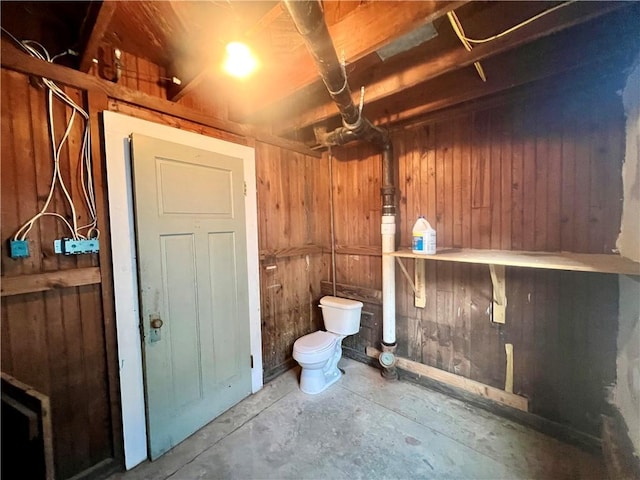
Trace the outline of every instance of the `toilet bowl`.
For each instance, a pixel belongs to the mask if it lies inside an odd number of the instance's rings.
[[[293,357],[302,367],[300,381],[300,389],[307,394],[316,394],[322,392],[339,379],[343,375],[337,366],[342,354],[341,341],[347,336],[359,332],[361,311],[363,303],[338,297],[327,296],[320,299],[320,305],[326,330],[313,332],[298,339],[294,344]]]

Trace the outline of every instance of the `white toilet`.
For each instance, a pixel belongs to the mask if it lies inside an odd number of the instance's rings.
[[[342,355],[341,343],[346,336],[358,333],[360,326],[360,319],[363,302],[325,295],[320,301],[324,323],[326,331],[317,331],[299,338],[294,344],[293,351],[293,357],[302,367],[300,382],[300,389],[307,394],[316,394],[323,391],[338,380],[342,374],[337,365]]]

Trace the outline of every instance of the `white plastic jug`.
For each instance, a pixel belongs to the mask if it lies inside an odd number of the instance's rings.
[[[431,226],[424,216],[420,216],[417,220],[413,227],[412,234],[413,239],[412,248],[413,253],[422,254],[436,254],[436,231]]]

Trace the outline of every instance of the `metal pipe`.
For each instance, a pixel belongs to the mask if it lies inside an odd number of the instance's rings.
[[[356,140],[363,140],[373,144],[382,150],[382,212],[381,229],[383,254],[395,251],[396,231],[395,221],[396,209],[395,205],[394,160],[393,147],[387,131],[375,126],[366,118],[362,116],[362,111],[354,103],[344,67],[340,62],[325,22],[321,5],[318,0],[285,0],[285,5],[315,62],[321,77],[331,97],[336,104],[342,118],[343,126],[317,139],[323,146],[343,145]],[[395,315],[395,266],[393,257],[383,255],[382,264],[383,290],[383,350],[387,355],[380,362],[383,368],[383,375],[387,378],[397,378],[394,358],[396,346]]]
[[[336,260],[335,237],[335,223],[334,208],[333,185],[333,167],[332,169],[333,158],[331,148],[329,148],[329,179],[330,213],[330,225],[331,247],[331,262],[332,284],[332,292],[334,297],[337,296],[336,277]]]

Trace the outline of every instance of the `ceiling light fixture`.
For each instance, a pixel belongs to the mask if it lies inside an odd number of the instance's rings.
[[[226,47],[226,57],[223,64],[223,69],[229,74],[237,78],[245,78],[255,71],[259,65],[257,60],[249,48],[249,47],[242,43],[238,42],[231,42]]]

